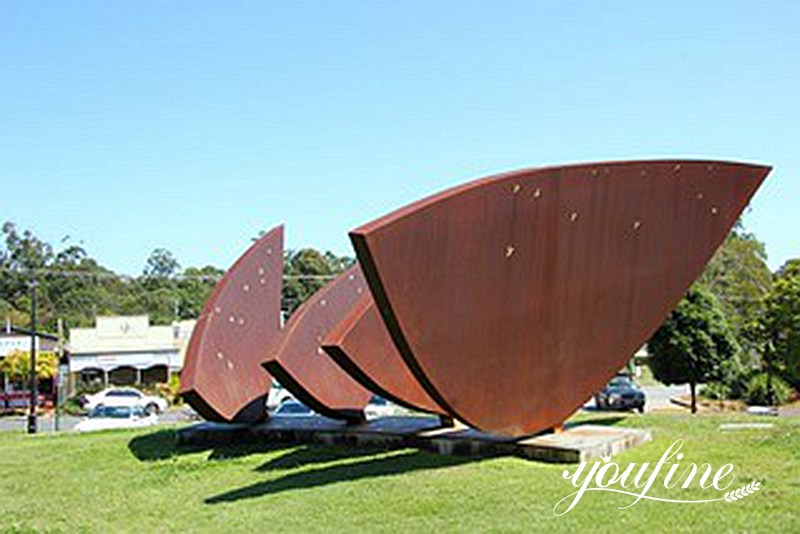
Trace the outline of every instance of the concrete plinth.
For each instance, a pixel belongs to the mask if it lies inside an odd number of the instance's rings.
[[[579,462],[616,454],[650,440],[650,432],[645,430],[586,424],[570,426],[558,433],[549,433],[521,439],[508,438],[461,427],[441,427],[437,417],[385,417],[359,425],[349,426],[341,422],[319,417],[274,418],[266,423],[254,426],[213,423],[200,423],[177,431],[179,443],[187,445],[222,445],[252,441],[295,443],[311,443],[377,447],[390,449],[412,447],[443,454],[487,456],[500,455],[514,455],[530,459],[552,462]]]
[[[526,458],[552,462],[572,462],[576,463],[613,455],[638,446],[652,439],[650,432],[646,430],[589,424],[570,426],[560,433],[545,434],[518,441],[518,453]]]

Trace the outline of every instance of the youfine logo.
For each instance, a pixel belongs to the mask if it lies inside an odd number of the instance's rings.
[[[680,450],[684,444],[683,439],[678,439],[668,447],[659,460],[651,466],[650,462],[641,464],[631,463],[624,467],[612,461],[610,456],[603,457],[601,461],[595,461],[590,465],[583,461],[574,472],[563,470],[562,477],[567,480],[577,489],[556,503],[553,509],[554,516],[562,516],[575,508],[587,492],[607,492],[631,496],[631,502],[617,508],[628,509],[642,500],[660,501],[664,503],[683,504],[709,503],[719,501],[734,502],[751,495],[759,490],[761,483],[755,480],[733,490],[728,489],[735,484],[734,464],[727,463],[715,471],[709,463],[681,465],[684,455]],[[681,498],[680,491],[692,488],[693,484],[703,490],[709,492],[709,499],[691,499]],[[663,487],[670,491],[669,497],[648,495],[663,475]]]

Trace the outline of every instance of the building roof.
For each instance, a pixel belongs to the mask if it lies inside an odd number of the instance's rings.
[[[190,320],[177,322],[169,326],[151,326],[147,315],[138,315],[136,316],[119,316],[97,317],[95,328],[70,328],[68,348],[72,356],[87,354],[137,352],[180,351],[184,350],[196,321]]]

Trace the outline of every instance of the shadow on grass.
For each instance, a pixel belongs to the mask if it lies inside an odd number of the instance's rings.
[[[403,453],[382,457],[367,459],[361,461],[323,467],[317,469],[288,474],[275,480],[264,481],[208,498],[204,501],[208,504],[215,504],[238,501],[291,490],[312,488],[345,481],[352,481],[368,478],[395,475],[414,471],[438,469],[478,461],[483,458],[460,456],[447,456],[421,451],[412,450]],[[320,448],[316,447],[304,452],[308,454],[320,455]],[[373,449],[368,454],[374,454],[378,451]],[[341,457],[349,457],[353,454],[343,455]]]
[[[613,426],[629,418],[625,415],[599,415],[583,418],[579,420],[567,422],[565,426],[566,429],[572,428],[583,425],[592,425]]]
[[[178,444],[177,431],[173,429],[164,429],[151,433],[137,436],[129,441],[128,448],[135,457],[141,461],[159,461],[182,455],[210,451],[209,460],[217,460],[235,458],[276,450],[293,448],[291,444],[257,441],[247,441],[236,443],[222,444],[184,445]]]
[[[487,457],[448,456],[417,450],[407,450],[394,454],[370,458],[378,454],[391,452],[391,448],[377,447],[354,447],[335,445],[296,445],[283,443],[254,441],[220,445],[179,445],[175,429],[163,429],[151,433],[137,436],[129,441],[128,448],[137,459],[146,462],[164,460],[185,454],[210,451],[209,460],[232,458],[285,449],[286,453],[270,460],[255,469],[259,472],[289,470],[317,464],[326,464],[343,460],[361,460],[332,465],[324,465],[315,469],[289,473],[277,479],[265,481],[208,498],[204,502],[211,504],[236,501],[296,489],[316,487],[341,482],[454,466],[482,460]]]
[[[334,461],[373,455],[391,450],[385,447],[373,446],[361,446],[357,447],[334,445],[322,445],[309,444],[293,449],[278,457],[270,460],[255,469],[262,472],[285,469],[292,469],[310,465],[328,463]]]

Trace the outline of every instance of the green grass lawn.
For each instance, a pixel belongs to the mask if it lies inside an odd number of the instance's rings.
[[[614,458],[618,463],[655,462],[674,439],[684,438],[685,461],[709,462],[716,467],[733,462],[736,488],[752,480],[762,481],[762,491],[735,503],[677,504],[643,501],[625,511],[616,508],[630,501],[625,496],[589,491],[575,509],[563,517],[553,517],[553,504],[574,490],[561,476],[564,465],[545,464],[508,457],[480,459],[442,456],[410,449],[385,451],[319,446],[254,445],[201,450],[176,449],[173,429],[111,432],[92,435],[44,435],[29,437],[12,432],[0,435],[0,530],[17,531],[210,531],[444,531],[467,530],[526,531],[537,529],[564,531],[660,531],[664,530],[800,532],[800,418],[763,419],[739,415],[710,415],[657,414],[624,417],[615,424],[653,429],[654,441]],[[768,421],[776,425],[770,430],[718,431],[719,424],[733,421]],[[682,490],[679,498],[708,498],[707,492]]]

